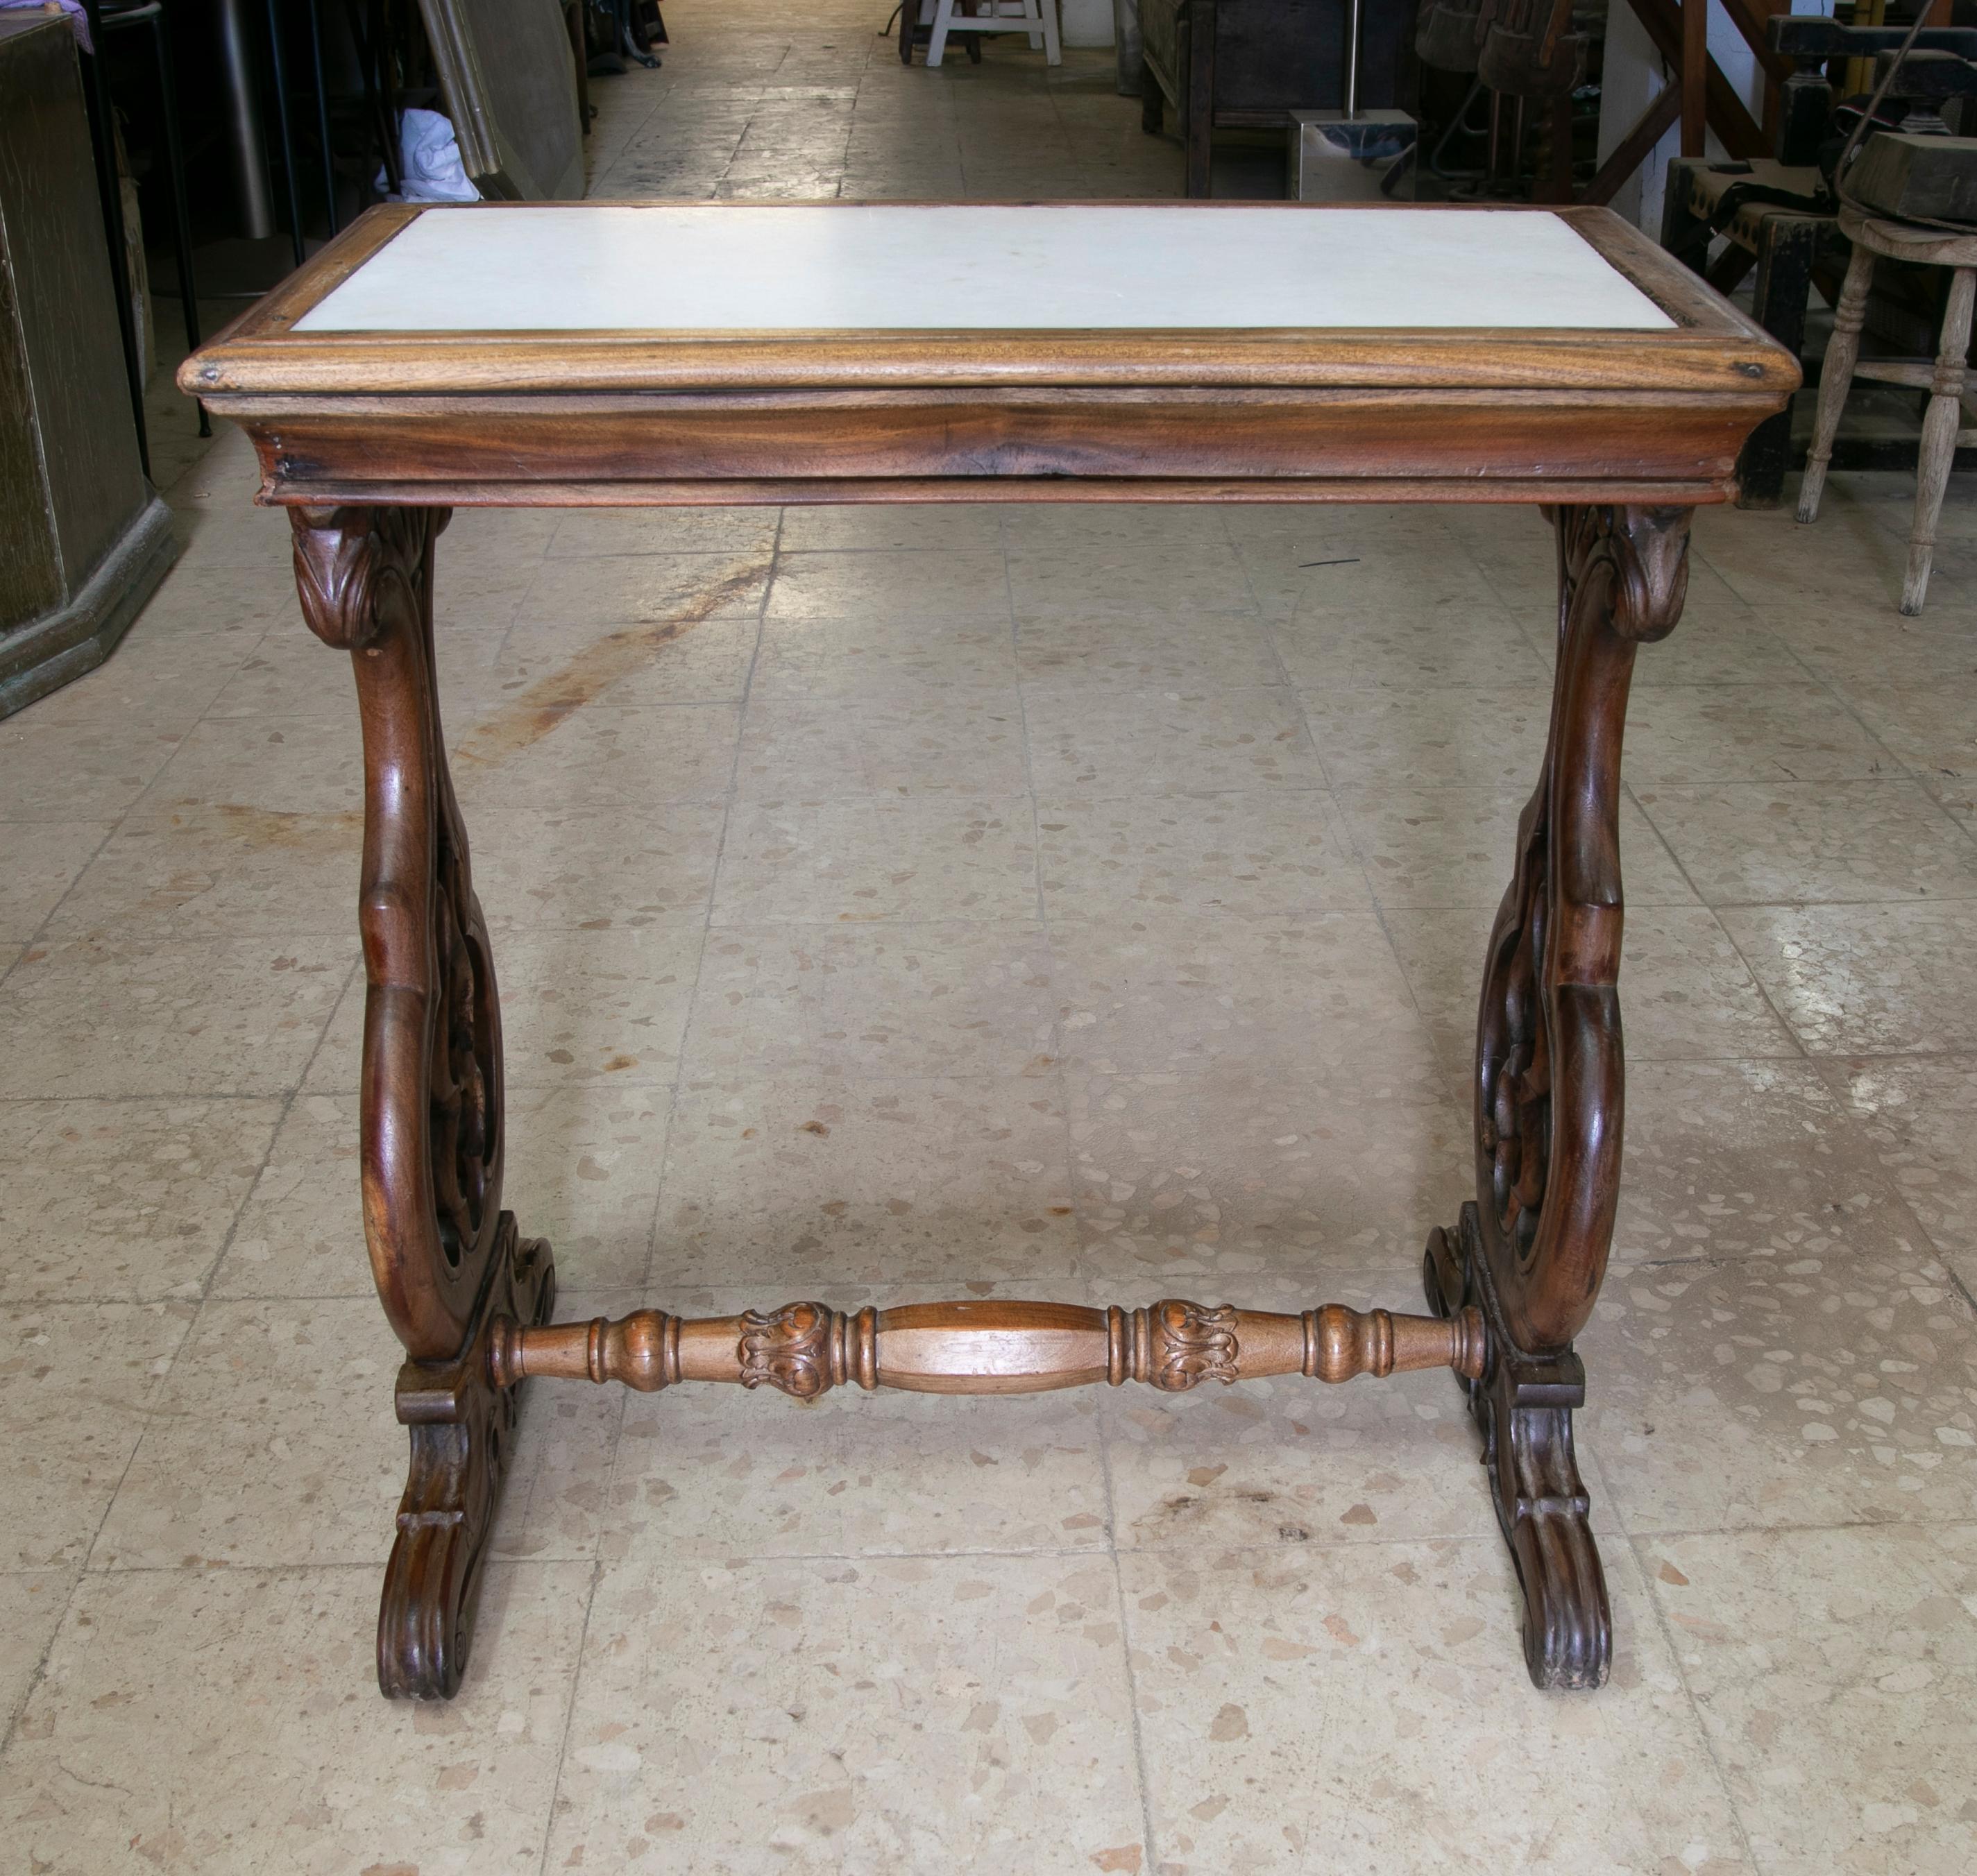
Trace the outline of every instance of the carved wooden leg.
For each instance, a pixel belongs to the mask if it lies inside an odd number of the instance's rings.
[[[1583,1403],[1583,1372],[1571,1342],[1590,1314],[1605,1269],[1617,1202],[1623,1116],[1622,1030],[1616,987],[1623,918],[1617,829],[1622,734],[1635,647],[1672,630],[1685,595],[1688,510],[1573,506],[1556,511],[1559,569],[1559,644],[1551,726],[1540,782],[1520,819],[1516,870],[1490,938],[1479,1014],[1474,1120],[1479,1195],[1452,1231],[1431,1235],[1424,1276],[1430,1304],[1444,1316],[1466,1305],[1481,1311],[1490,1356],[1484,1374],[1467,1384],[1500,1521],[1515,1560],[1526,1602],[1525,1649],[1532,1679],[1542,1687],[1587,1688],[1604,1682],[1611,1659],[1610,1616],[1585,1492],[1573,1457],[1571,1410]]]
[[[488,1385],[487,1344],[494,1320],[546,1322],[553,1303],[553,1269],[546,1245],[519,1239],[512,1216],[500,1211],[503,1109],[498,997],[486,927],[472,886],[465,832],[448,773],[437,702],[431,621],[433,548],[447,511],[400,507],[291,509],[299,592],[307,623],[327,644],[352,654],[363,729],[366,806],[359,915],[368,978],[361,1096],[362,1205],[367,1241],[381,1301],[408,1356],[397,1384],[398,1416],[411,1430],[411,1465],[380,1610],[378,1680],[387,1694],[445,1697],[457,1690],[465,1660],[484,1553],[509,1457],[517,1396]]]

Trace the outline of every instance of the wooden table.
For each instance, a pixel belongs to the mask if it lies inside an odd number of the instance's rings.
[[[303,616],[327,645],[352,654],[363,728],[366,807],[359,916],[368,980],[361,1083],[362,1215],[378,1292],[406,1354],[395,1396],[412,1455],[378,1631],[379,1680],[386,1693],[447,1696],[457,1690],[525,1377],[739,1383],[808,1400],[837,1385],[998,1393],[1130,1380],[1170,1391],[1275,1374],[1321,1380],[1446,1367],[1466,1386],[1525,1598],[1525,1653],[1539,1686],[1596,1686],[1610,1663],[1609,1612],[1571,1437],[1585,1380],[1572,1344],[1596,1301],[1615,1218],[1622,1137],[1621,888],[1616,830],[1622,730],[1635,646],[1671,631],[1683,602],[1690,509],[1728,498],[1740,444],[1798,384],[1795,361],[1652,243],[1606,212],[1154,204],[1071,206],[650,204],[374,209],[181,371],[180,383],[251,434],[265,475],[261,499],[289,507]],[[436,541],[451,507],[928,501],[1460,502],[1548,503],[1558,544],[1559,641],[1550,739],[1484,961],[1474,1079],[1477,1199],[1427,1241],[1427,1317],[1324,1307],[1284,1315],[1170,1299],[1134,1308],[965,1301],[843,1313],[812,1301],[693,1321],[645,1309],[619,1321],[553,1325],[551,1252],[502,1208],[503,1066],[496,979],[437,714],[431,611]]]

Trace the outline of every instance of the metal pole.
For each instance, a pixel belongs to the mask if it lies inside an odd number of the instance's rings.
[[[268,0],[268,16],[275,94],[291,227],[292,247],[295,266],[300,267],[306,258],[291,130],[285,61],[278,0]]]
[[[255,77],[255,58],[246,12],[247,0],[217,0],[222,72],[224,81],[226,129],[245,235],[250,239],[265,239],[276,232]]]
[[[1344,93],[1344,112],[1348,118],[1356,114],[1358,108],[1361,28],[1361,12],[1363,0],[1350,0],[1347,26],[1348,38]]]
[[[319,0],[307,0],[312,60],[328,216],[327,235],[332,239],[338,232],[337,191],[320,20]]]

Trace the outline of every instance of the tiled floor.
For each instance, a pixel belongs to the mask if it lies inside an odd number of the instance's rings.
[[[385,1706],[371,1684],[372,1612],[404,1458],[388,1402],[397,1351],[369,1291],[355,1206],[357,740],[347,677],[295,618],[282,519],[251,509],[248,453],[229,436],[176,483],[186,556],[107,668],[0,726],[5,1452],[0,1452],[0,1868],[25,1872],[1025,1871],[1958,1872],[1977,1864],[1977,507],[1956,487],[1926,617],[1896,617],[1907,485],[1838,478],[1816,532],[1775,513],[1703,516],[1685,625],[1642,658],[1628,753],[1629,1167],[1615,1268],[1589,1334],[1583,1446],[1619,1627],[1614,1683],[1596,1697],[1540,1696],[1524,1678],[1510,1574],[1447,1378],[968,1401],[536,1389],[465,1691],[447,1709]],[[1544,727],[1550,546],[1521,512],[955,509],[460,517],[441,545],[442,661],[454,757],[507,996],[511,1203],[556,1245],[568,1314],[985,1294],[1413,1306],[1421,1241],[1464,1197],[1470,999]],[[790,24],[755,5],[672,8],[665,71],[599,84],[598,186],[619,192],[1114,193],[1166,186],[1176,166],[1091,54],[899,71],[873,0]]]

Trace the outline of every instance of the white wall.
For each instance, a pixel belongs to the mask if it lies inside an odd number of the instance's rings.
[[[1078,47],[1109,47],[1114,42],[1111,0],[1059,0],[1061,38],[1064,45]]]
[[[1609,0],[1598,153],[1602,163],[1668,81],[1661,58],[1627,0]],[[1667,162],[1680,152],[1679,127],[1671,129],[1614,199],[1612,207],[1655,239],[1659,238]],[[1741,95],[1754,117],[1762,118],[1762,75],[1751,49],[1721,5],[1711,5],[1708,24],[1708,48],[1732,87]],[[1833,0],[1793,0],[1793,13],[1830,15]],[[1725,154],[1712,133],[1707,140],[1708,153],[1719,158]]]

